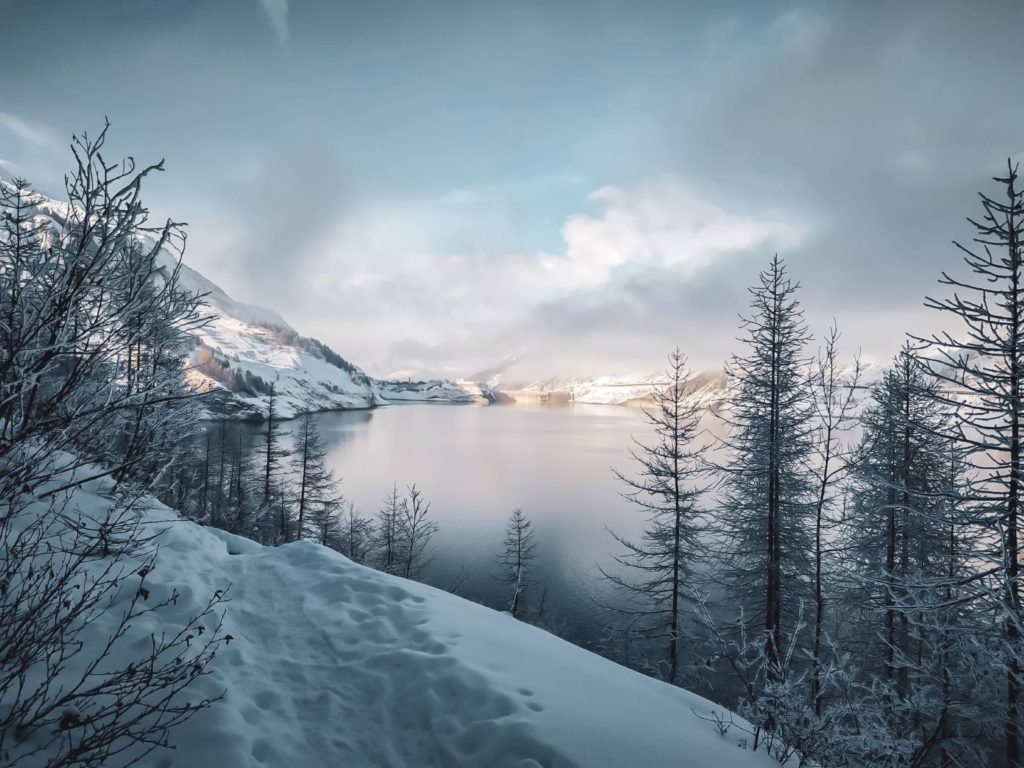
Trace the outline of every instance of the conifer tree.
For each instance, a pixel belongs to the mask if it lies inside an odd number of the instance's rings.
[[[377,519],[375,547],[377,551],[378,568],[386,573],[398,573],[400,557],[399,526],[399,520],[400,512],[403,501],[399,495],[396,482],[391,491],[384,499],[382,506],[378,512]]]
[[[705,447],[698,442],[701,428],[701,404],[691,398],[692,380],[685,357],[677,347],[669,356],[666,385],[653,390],[653,405],[644,408],[645,418],[654,430],[655,440],[652,444],[637,443],[631,453],[637,468],[635,476],[615,471],[616,476],[625,486],[624,498],[648,519],[641,541],[633,541],[610,531],[615,540],[626,551],[614,559],[626,571],[625,576],[602,569],[602,574],[629,598],[628,612],[641,622],[634,630],[645,639],[664,643],[665,679],[674,683],[679,679],[680,643],[685,608],[696,592],[693,566],[701,558],[701,497],[706,489],[702,481],[707,469],[704,459]]]
[[[268,509],[271,505],[273,498],[273,489],[282,460],[288,457],[288,452],[283,446],[282,428],[276,409],[276,382],[271,382],[269,389],[266,416],[266,424],[263,433],[262,476],[262,502]]]
[[[326,464],[326,450],[316,425],[314,414],[308,412],[303,416],[295,453],[295,464],[294,473],[297,485],[297,493],[295,513],[296,523],[295,539],[311,537],[317,540],[326,539],[329,531],[334,532],[337,527],[336,516],[343,500],[338,489],[338,482]]]
[[[524,592],[532,585],[531,564],[535,557],[536,546],[530,521],[521,508],[515,508],[510,516],[505,532],[504,547],[499,560],[503,572],[498,577],[510,586],[512,593],[509,604],[509,611],[514,618],[518,618]]]
[[[978,719],[972,703],[977,684],[968,671],[973,662],[969,638],[977,633],[973,617],[962,609],[970,599],[975,540],[972,524],[961,503],[960,492],[965,480],[962,452],[944,435],[950,421],[935,380],[909,343],[902,348],[880,382],[874,386],[861,418],[863,434],[853,466],[850,509],[844,522],[844,572],[848,580],[843,598],[845,647],[854,654],[865,680],[877,680],[885,694],[886,724],[892,737],[923,761],[930,752],[943,751],[948,761],[955,755],[976,758],[975,746],[956,729]]]
[[[954,414],[947,436],[964,452],[969,481],[963,495],[973,517],[986,532],[988,545],[981,554],[994,582],[988,593],[990,609],[997,618],[991,634],[997,651],[992,660],[1004,669],[1002,720],[1005,764],[1010,768],[1021,767],[1022,669],[1021,547],[1022,433],[1024,426],[1024,267],[1020,245],[1024,231],[1024,191],[1019,184],[1018,167],[1008,160],[1006,174],[993,179],[1000,188],[999,198],[981,194],[982,217],[968,220],[976,230],[973,246],[958,244],[969,275],[962,278],[943,273],[939,283],[951,290],[946,298],[927,298],[926,305],[960,322],[957,333],[943,333],[924,340],[930,350],[929,367],[942,386],[935,396]]]
[[[810,339],[796,295],[798,285],[789,280],[783,262],[776,256],[751,290],[751,316],[741,318],[746,353],[734,355],[726,370],[732,388],[724,417],[729,432],[723,441],[728,457],[723,467],[723,492],[715,527],[724,540],[725,577],[750,627],[759,620],[764,630],[769,671],[781,669],[785,634],[795,625],[802,605],[810,596],[806,585],[810,582],[813,521],[813,482],[809,470],[814,422],[807,379],[805,346]]]

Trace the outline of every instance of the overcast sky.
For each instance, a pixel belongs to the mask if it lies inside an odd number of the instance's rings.
[[[188,261],[238,299],[274,307],[298,328],[377,374],[410,369],[466,375],[516,354],[521,376],[614,373],[658,368],[669,346],[680,345],[698,367],[717,367],[735,346],[736,316],[746,308],[746,288],[776,250],[789,264],[815,331],[837,317],[846,347],[882,361],[895,351],[905,330],[923,331],[934,322],[920,302],[958,258],[950,240],[970,236],[963,217],[977,213],[976,194],[1010,157],[1024,158],[1024,104],[1018,83],[1024,67],[1024,4],[987,2],[712,3],[539,0],[535,2],[323,2],[291,0],[48,2],[0,1],[0,175],[28,175],[42,191],[59,194],[71,133],[112,121],[111,152],[167,161],[167,172],[149,185],[147,200],[156,214],[190,222]]]

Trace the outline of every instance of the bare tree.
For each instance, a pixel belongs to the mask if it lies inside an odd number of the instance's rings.
[[[149,637],[148,649],[140,651],[136,621],[143,615],[165,612],[178,598],[151,599],[151,576],[157,556],[154,529],[143,520],[140,502],[148,491],[166,491],[184,439],[195,430],[195,394],[183,384],[183,365],[190,332],[207,321],[200,311],[201,299],[180,285],[181,227],[173,222],[150,228],[140,195],[143,179],[163,166],[136,167],[133,161],[109,163],[103,157],[107,128],[95,137],[75,137],[72,147],[76,167],[66,179],[67,206],[54,206],[39,199],[25,181],[0,185],[0,497],[0,755],[5,765],[105,765],[134,762],[155,748],[169,745],[168,731],[212,703],[182,696],[192,681],[204,675],[224,637],[217,612],[224,593],[216,592],[205,608],[166,635]],[[103,483],[108,501],[102,508],[79,508],[74,490],[87,483]],[[114,615],[113,630],[96,644],[97,618]]]
[[[399,520],[402,501],[397,488],[397,483],[394,483],[392,489],[385,498],[382,506],[377,515],[376,536],[374,542],[378,560],[378,568],[387,573],[399,573],[400,550],[399,533]]]
[[[354,503],[350,501],[340,521],[341,532],[338,550],[354,562],[362,564],[367,562],[373,544],[374,532],[372,521],[359,513]]]
[[[406,578],[417,579],[431,562],[429,548],[430,540],[438,530],[438,524],[429,517],[430,503],[426,501],[415,484],[408,488],[408,497],[402,500],[398,510],[397,530],[398,534],[400,573]]]
[[[856,392],[861,374],[860,357],[855,358],[851,370],[844,372],[839,361],[838,350],[839,331],[834,321],[826,335],[812,369],[810,389],[816,426],[812,441],[816,462],[817,497],[814,509],[814,585],[814,615],[811,684],[811,697],[816,717],[822,714],[821,691],[822,687],[825,615],[825,556],[828,552],[825,537],[836,522],[828,516],[834,507],[838,483],[849,470],[851,449],[841,441],[855,425]]]

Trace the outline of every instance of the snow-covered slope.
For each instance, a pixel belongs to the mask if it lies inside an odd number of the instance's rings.
[[[422,381],[406,380],[375,380],[381,394],[388,402],[411,401],[432,401],[453,403],[464,402],[489,402],[495,400],[495,395],[486,384],[462,379],[447,379]]]
[[[159,559],[147,583],[157,598],[175,588],[181,597],[173,608],[145,616],[135,629],[142,640],[197,612],[214,590],[230,586],[224,629],[235,639],[219,651],[209,676],[198,679],[188,696],[225,694],[223,700],[171,733],[176,750],[153,753],[146,765],[227,768],[237,766],[448,768],[604,768],[753,768],[774,763],[737,745],[743,736],[736,728],[723,737],[707,718],[721,708],[698,696],[638,674],[510,617],[438,590],[359,566],[330,550],[305,541],[272,548],[175,518],[171,511],[154,503],[149,515],[153,529],[164,529]],[[96,481],[75,492],[71,507],[93,514],[108,504],[106,481]]]
[[[324,410],[348,408],[369,408],[384,402],[375,384],[361,369],[345,360],[316,340],[301,337],[288,326],[274,326],[230,315],[221,308],[214,308],[217,314],[209,324],[197,331],[197,344],[190,356],[189,380],[200,390],[217,389],[223,396],[214,399],[225,405],[229,413],[245,416],[261,416],[266,410],[270,384],[274,384],[280,416],[287,418],[306,410]]]

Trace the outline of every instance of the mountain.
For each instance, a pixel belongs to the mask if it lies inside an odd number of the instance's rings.
[[[618,376],[603,376],[595,378],[554,378],[535,381],[518,388],[501,390],[501,394],[518,401],[561,401],[593,404],[618,405],[641,404],[650,400],[654,390],[669,385],[665,372],[657,372]],[[724,372],[718,371],[694,374],[691,395],[709,407],[713,407],[725,397],[727,382]]]
[[[159,534],[159,555],[145,582],[156,603],[173,593],[178,597],[165,607],[139,616],[123,639],[112,646],[106,666],[120,668],[148,647],[150,636],[171,635],[203,609],[213,590],[230,588],[221,630],[233,638],[183,695],[221,700],[169,733],[174,751],[156,750],[143,764],[166,766],[432,766],[448,768],[705,768],[709,766],[760,768],[776,765],[764,752],[749,752],[749,724],[700,696],[630,670],[511,617],[438,589],[357,565],[340,554],[306,540],[273,548],[177,518],[172,510],[147,499],[146,534]],[[115,494],[111,479],[91,480],[69,494],[66,510],[89,521],[106,519]],[[89,651],[104,647],[107,615],[87,625],[78,639]],[[148,549],[120,561],[128,574],[145,562]],[[75,680],[75,665],[66,665],[65,679]],[[102,569],[108,561],[98,557],[88,567]],[[108,609],[115,616],[123,602]]]
[[[611,405],[638,405],[651,401],[653,392],[670,384],[665,372],[656,372],[617,376],[603,376],[595,378],[552,378],[535,381],[525,385],[496,390],[496,396],[522,402],[569,402]],[[723,370],[700,372],[693,374],[688,395],[702,406],[714,411],[725,403],[728,393],[729,380]],[[880,376],[879,366],[870,360],[862,359],[859,387],[869,388]],[[839,367],[839,379],[851,379],[854,371],[852,364],[845,363]]]
[[[182,281],[186,288],[205,294],[205,300],[216,317],[196,333],[196,345],[190,355],[189,379],[199,390],[215,390],[214,401],[234,415],[245,417],[258,417],[266,411],[270,384],[274,384],[281,416],[287,418],[307,410],[365,409],[396,402],[423,401],[450,403],[480,402],[487,399],[487,392],[474,383],[448,380],[402,381],[376,379],[317,339],[302,336],[273,310],[234,301],[223,290],[191,268],[182,267]]]
[[[448,403],[483,402],[493,397],[488,386],[459,380],[414,380],[397,381],[376,379],[317,339],[302,336],[275,310],[234,300],[219,286],[188,265],[181,264],[180,277],[182,287],[202,295],[213,319],[194,333],[195,343],[189,354],[188,380],[196,389],[209,393],[208,412],[239,418],[260,418],[265,412],[272,382],[278,399],[276,405],[282,418],[289,418],[308,410],[366,409],[395,402],[425,401]],[[69,215],[69,205],[40,195],[36,203],[36,221],[61,227]],[[169,271],[175,267],[175,259],[165,252],[163,268]]]

